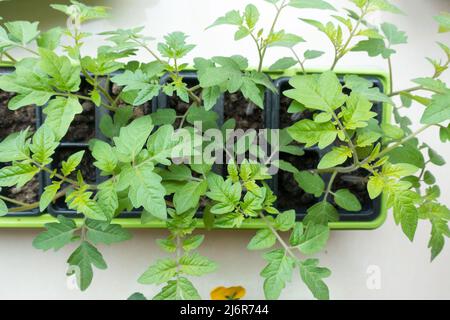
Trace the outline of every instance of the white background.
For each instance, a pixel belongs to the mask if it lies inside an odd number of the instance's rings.
[[[430,226],[426,223],[420,223],[414,243],[410,243],[393,221],[390,214],[385,224],[376,231],[339,231],[333,232],[326,251],[319,255],[322,264],[334,272],[327,282],[333,299],[375,299],[414,298],[437,299],[450,298],[450,243],[431,265],[427,242],[429,238]],[[139,285],[135,280],[153,262],[164,255],[155,244],[155,240],[168,234],[163,230],[147,230],[133,231],[134,238],[126,243],[100,248],[109,267],[105,272],[96,270],[92,286],[84,293],[69,289],[65,278],[66,260],[73,248],[65,248],[56,253],[52,252],[43,253],[32,248],[31,243],[39,230],[0,230],[0,299],[18,298],[23,299],[123,299],[138,290],[151,297],[158,291],[156,287]],[[245,39],[237,43],[232,40],[233,27],[221,27],[204,32],[204,28],[227,10],[243,8],[248,1],[230,0],[148,0],[108,1],[89,1],[112,7],[112,20],[90,23],[85,28],[93,33],[116,28],[145,25],[145,32],[159,40],[168,31],[181,30],[191,35],[190,40],[198,45],[190,58],[199,55],[206,56],[240,54],[247,56],[254,66],[257,60],[253,44]],[[442,11],[450,11],[450,0],[393,0],[408,14],[404,17],[385,14],[376,16],[373,20],[393,22],[409,34],[409,44],[400,46],[393,60],[395,89],[408,88],[411,84],[408,79],[432,74],[432,69],[424,57],[443,58],[435,42],[439,40],[449,44],[449,35],[436,35],[437,26],[432,17]],[[247,231],[206,231],[207,240],[201,249],[201,253],[217,261],[220,267],[216,273],[194,280],[202,296],[208,298],[210,290],[217,286],[241,285],[247,288],[247,298],[257,299],[263,298],[262,283],[259,273],[264,266],[260,253],[248,252],[245,247],[253,232]],[[47,8],[49,3],[58,1],[37,0],[31,1],[14,0],[0,4],[0,15],[7,19],[39,20],[45,29],[57,24],[64,25],[66,19]],[[291,8],[282,16],[280,25],[289,31],[303,36],[308,42],[298,50],[319,49],[330,53],[331,48],[325,39],[310,27],[301,22],[296,18],[313,16],[325,18],[325,13]],[[386,68],[384,61],[353,53],[340,63],[339,68],[350,67]],[[287,286],[282,295],[282,299],[310,299],[311,295],[295,273],[292,283]],[[432,168],[441,186],[443,203],[450,206],[449,166]],[[423,139],[450,160],[450,147],[439,143],[437,130],[432,129],[422,135]],[[369,290],[366,284],[368,266],[378,266],[381,273],[381,290]],[[273,15],[272,7],[261,0],[254,0],[262,14],[262,24],[268,26]],[[287,53],[282,50],[269,51],[267,65]],[[328,54],[310,66],[329,66],[332,56]],[[414,121],[419,119],[422,107],[416,106],[410,113]],[[91,41],[88,45],[88,52],[92,51],[99,42]],[[329,1],[338,7],[346,2],[341,0]],[[150,58],[143,53],[138,57],[146,61]]]

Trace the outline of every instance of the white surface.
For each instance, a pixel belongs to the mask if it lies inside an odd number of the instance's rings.
[[[319,256],[322,265],[329,267],[334,273],[327,281],[333,299],[386,299],[401,298],[450,299],[450,242],[441,255],[430,265],[427,245],[430,229],[428,224],[421,224],[412,245],[390,218],[380,229],[373,231],[334,231],[326,251]],[[122,299],[136,291],[144,292],[148,296],[152,296],[159,288],[137,284],[136,279],[151,263],[164,255],[155,244],[155,240],[167,234],[162,230],[149,230],[133,231],[134,238],[126,243],[101,248],[109,267],[105,272],[96,270],[92,286],[84,293],[69,289],[65,276],[66,260],[73,248],[66,248],[58,252],[43,253],[32,248],[31,242],[39,230],[0,230],[0,299],[20,298],[57,299]],[[243,8],[245,1],[193,0],[133,0],[115,1],[91,1],[112,7],[113,19],[107,22],[94,22],[87,27],[92,31],[101,31],[119,27],[127,27],[145,25],[147,34],[160,38],[167,31],[181,30],[192,35],[191,40],[198,45],[192,56],[226,55],[239,53],[247,56],[256,65],[253,44],[246,40],[235,43],[232,39],[232,28],[222,27],[204,32],[204,28],[225,11],[236,8]],[[434,41],[450,42],[448,34],[438,36],[432,16],[442,11],[450,11],[449,0],[393,0],[406,12],[408,16],[379,15],[376,19],[393,22],[409,34],[409,44],[398,48],[399,55],[394,56],[396,89],[410,87],[409,79],[432,74],[432,69],[424,57],[443,57]],[[201,249],[202,253],[217,261],[221,267],[215,274],[193,280],[202,296],[207,299],[210,290],[219,285],[242,285],[247,288],[247,298],[259,299],[263,297],[261,280],[258,274],[264,265],[259,253],[247,252],[246,245],[253,232],[243,231],[215,231],[206,233],[207,239]],[[44,28],[65,21],[45,8],[49,1],[16,1],[0,4],[0,15],[6,17],[16,16],[20,18],[46,20]],[[282,19],[281,25],[291,32],[296,32],[309,41],[303,48],[330,50],[328,43],[312,29],[295,18],[317,12],[290,9]],[[297,274],[282,294],[283,299],[310,299],[310,295]],[[368,58],[365,54],[351,54],[339,66],[374,66],[385,67],[383,61]],[[442,201],[449,207],[450,182],[448,178],[449,166],[433,169],[442,189]],[[450,160],[450,146],[440,144],[437,137],[438,131],[433,129],[423,134],[422,138]],[[366,284],[368,266],[376,266],[380,271],[381,286],[380,290],[369,290]],[[255,0],[261,9],[264,22],[272,17],[269,4]],[[270,63],[283,54],[283,50],[272,50],[268,56]],[[331,54],[315,62],[317,66],[330,64]],[[33,4],[37,7],[24,11],[25,2]],[[417,120],[422,112],[412,111],[413,117]],[[344,1],[330,1],[338,6]],[[144,54],[141,59],[149,59]]]

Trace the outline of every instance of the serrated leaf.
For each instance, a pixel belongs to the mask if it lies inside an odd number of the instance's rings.
[[[178,265],[176,261],[170,258],[165,258],[167,259],[162,259],[158,260],[155,264],[151,266],[139,277],[138,282],[142,284],[159,284],[164,283],[173,278],[176,274]]]
[[[322,300],[329,300],[329,291],[327,286],[322,279],[330,276],[331,274],[330,270],[326,268],[318,267],[319,260],[315,259],[309,259],[300,263],[300,275],[303,281],[308,287],[312,293],[315,298]]]
[[[175,193],[173,200],[175,208],[178,214],[182,214],[190,209],[197,207],[199,204],[200,197],[206,193],[207,187],[207,182],[204,180],[200,182],[196,181],[190,181],[187,183],[177,191]]]
[[[207,258],[196,253],[185,255],[179,259],[180,272],[190,275],[199,276],[210,273],[216,270],[217,264]]]
[[[450,97],[450,91],[448,91],[444,94],[435,94],[432,98],[431,103],[425,110],[422,116],[421,121],[422,124],[434,124],[442,122],[450,119],[450,103],[449,105]]]
[[[61,183],[57,182],[53,182],[53,183],[45,187],[43,192],[40,198],[39,203],[40,212],[43,212],[53,200],[55,197],[61,186]]]
[[[90,141],[89,145],[92,155],[96,161],[93,164],[98,168],[106,173],[112,174],[118,163],[117,157],[112,148],[108,143],[100,140],[94,139]]]
[[[20,188],[28,182],[39,172],[38,168],[26,163],[15,163],[11,166],[7,166],[0,169],[0,187],[11,187],[15,185]]]
[[[301,143],[305,143],[305,147],[311,147],[317,144],[322,149],[333,143],[335,141],[338,132],[335,127],[331,122],[321,123],[317,123],[309,119],[305,119],[298,122],[292,126],[288,128],[288,132],[291,137],[295,140]]]
[[[81,162],[83,157],[85,153],[85,151],[84,150],[75,153],[70,156],[67,160],[62,162],[62,167],[61,172],[62,172],[64,176],[68,176],[73,172],[74,172]]]
[[[113,138],[116,148],[116,152],[118,157],[120,161],[127,162],[133,161],[144,146],[148,138],[154,127],[150,116],[144,116],[135,120],[125,127],[122,127],[120,131],[119,137],[115,137]]]
[[[325,225],[312,223],[308,223],[306,226],[306,229],[302,235],[299,239],[299,242],[297,246],[302,253],[306,255],[311,255],[322,251],[326,244],[329,238],[330,232],[329,227]]]
[[[331,5],[327,2],[322,0],[291,0],[288,5],[296,8],[305,9],[311,8],[312,9],[324,9],[336,11],[336,9]]]
[[[100,222],[91,220],[87,220],[86,224],[87,228],[87,238],[94,244],[104,243],[108,245],[125,241],[131,239],[132,237],[131,233],[117,224],[110,224],[107,222]]]
[[[264,258],[269,264],[261,271],[260,275],[265,278],[264,285],[264,291],[266,299],[271,300],[278,299],[287,282],[291,282],[292,274],[295,264],[295,260],[291,257],[282,249],[277,249],[264,254]]]
[[[286,58],[281,58],[271,65],[269,69],[272,70],[285,70],[290,68],[294,66],[298,63],[295,59],[288,57],[284,57]]]
[[[73,240],[74,233],[77,229],[75,222],[73,220],[66,218],[62,216],[58,216],[58,222],[56,222],[45,224],[45,227],[47,230],[39,234],[33,241],[33,247],[46,251],[50,249],[54,249],[56,251],[68,244]]]
[[[404,31],[399,31],[397,27],[395,25],[386,22],[381,25],[381,29],[383,32],[386,38],[391,45],[394,45],[407,43],[407,37]]]
[[[92,282],[93,274],[93,270],[92,265],[99,269],[106,269],[107,265],[103,258],[101,254],[94,246],[84,240],[80,245],[71,255],[67,261],[70,267],[70,271],[76,274],[79,287],[82,291],[86,290]]]
[[[79,102],[77,98],[73,97],[65,98],[61,97],[57,97],[51,100],[47,106],[43,109],[43,113],[46,115],[44,123],[49,126],[54,131],[55,137],[58,141],[63,138],[66,134],[70,126],[76,115],[82,113],[83,109]]]
[[[183,250],[187,251],[191,251],[196,249],[201,245],[204,240],[204,235],[194,235],[196,236],[192,236],[184,240],[182,244]]]
[[[33,153],[33,160],[34,160],[42,165],[48,165],[52,160],[51,158],[55,151],[59,143],[56,141],[55,136],[51,128],[46,125],[43,125],[37,130],[33,136],[32,143],[30,146],[30,149]]]
[[[247,246],[247,249],[252,250],[260,250],[270,248],[276,243],[276,237],[272,232],[270,229],[266,228],[267,229],[262,229],[257,231],[250,241]]]
[[[198,292],[193,285],[189,280],[183,277],[179,277],[175,280],[168,281],[168,284],[162,288],[161,292],[156,295],[153,299],[156,300],[200,300],[201,298]]]

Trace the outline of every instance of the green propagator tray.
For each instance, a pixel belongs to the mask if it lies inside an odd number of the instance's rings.
[[[382,196],[378,199],[374,200],[360,212],[352,213],[340,211],[341,221],[329,223],[331,229],[375,229],[382,225],[386,218],[387,213],[385,196]],[[39,213],[36,209],[28,212],[12,213],[0,218],[0,228],[42,228],[47,223],[55,222],[58,215],[73,217],[77,223],[81,223],[83,217],[63,206],[51,205],[46,213]],[[287,89],[289,79],[301,72],[293,69],[282,72],[266,72],[272,79],[278,90],[276,93],[266,92],[265,110],[262,116],[265,128],[280,129],[280,102],[281,93]],[[126,228],[134,228],[138,229],[149,228],[166,228],[166,222],[156,219],[145,224],[141,223],[139,211],[123,213],[113,220],[114,223],[119,224]],[[343,70],[336,73],[340,75],[354,74],[365,77],[373,82],[382,91],[390,90],[389,76],[384,71],[362,70]],[[383,123],[389,123],[392,111],[391,106],[387,104],[375,103],[373,110],[378,113],[378,122]],[[150,113],[159,108],[164,108],[168,106],[168,97],[161,94],[150,103]],[[258,229],[266,226],[259,218],[244,221],[240,229]],[[86,143],[63,142],[59,150],[74,148],[88,148]],[[219,115],[219,122],[224,123],[224,98],[222,97],[214,109]],[[96,107],[95,116],[95,137],[101,138],[98,128],[99,120],[105,111]],[[190,71],[185,74],[186,81],[196,82],[195,71]],[[276,194],[279,190],[277,175],[269,183]],[[48,177],[39,177],[40,188],[39,195],[43,189],[48,182]],[[42,120],[42,114],[40,108],[36,108],[36,126],[39,126]],[[305,208],[296,208],[298,221],[302,219],[306,213]],[[197,228],[204,228],[203,219],[197,219]],[[11,72],[11,68],[0,68],[0,74]],[[321,150],[314,149],[310,152],[317,152],[320,156],[324,155]],[[324,70],[309,70],[308,73],[319,73]],[[168,81],[164,76],[161,81]],[[100,179],[97,171],[96,180]],[[325,182],[328,177],[324,176]]]

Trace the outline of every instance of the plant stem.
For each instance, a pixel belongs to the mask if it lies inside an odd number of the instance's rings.
[[[14,63],[18,61],[7,52],[3,52],[4,55]]]
[[[391,58],[390,56],[387,60],[388,60],[389,77],[390,85],[390,90],[389,94],[392,94],[393,92],[394,85],[393,82],[393,70]]]
[[[333,63],[330,70],[334,70],[339,60],[344,56],[349,45],[354,36],[355,36],[362,21],[367,12],[366,12],[369,2],[369,0],[363,9],[361,9],[361,14],[354,28],[351,32],[347,40],[343,46],[339,49],[335,47],[335,57]]]
[[[164,65],[167,65],[167,62],[163,61],[158,55],[153,52],[153,50],[148,47],[145,43],[141,42],[136,39],[131,39],[141,46],[143,48],[159,62]],[[196,86],[192,88],[187,88],[188,93],[191,98],[199,105],[201,105],[201,99],[196,95],[194,91],[198,89],[201,86]],[[172,71],[168,72],[173,76],[178,77],[178,75]]]
[[[22,206],[14,208],[9,209],[9,212],[20,212],[28,210],[31,210],[39,207],[39,202],[35,202],[31,204],[26,204]],[[66,188],[56,194],[52,201],[54,201],[64,196],[67,192],[69,188]]]
[[[327,190],[326,188],[325,194],[323,200],[323,202],[326,202],[329,194],[331,193],[332,186],[336,177],[338,173],[338,171],[334,170],[336,171],[333,171],[332,175],[328,183]]]
[[[340,120],[334,111],[332,111],[332,115],[337,124],[340,129],[344,134],[348,141],[348,146],[349,146],[351,150],[353,155],[354,163],[356,166],[359,162],[359,161],[357,153],[356,148],[353,143],[350,136]]]
[[[21,206],[25,206],[29,204],[22,202],[0,195],[0,199],[8,202],[11,203]]]
[[[277,9],[277,11],[270,30],[269,33],[270,36],[274,31],[278,20],[282,11],[286,6],[286,0],[283,0],[283,1],[279,7],[275,6]],[[267,43],[261,48],[260,46],[261,51],[260,52],[260,56],[258,68],[258,72],[260,72],[262,71],[263,63],[268,46]]]
[[[291,248],[284,240],[280,235],[276,229],[275,231],[275,229],[271,223],[265,216],[262,212],[259,212],[259,215],[262,220],[273,234],[274,234],[277,239],[278,242],[282,245],[285,250],[293,259],[297,261],[298,259],[296,255],[292,252]]]
[[[298,55],[292,47],[291,49],[290,49],[292,53],[296,59],[300,66],[304,75],[306,75],[307,74],[305,68],[304,69],[304,64],[301,60]]]

